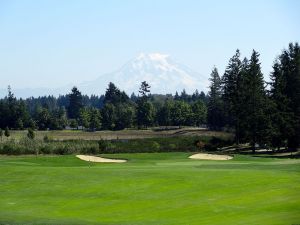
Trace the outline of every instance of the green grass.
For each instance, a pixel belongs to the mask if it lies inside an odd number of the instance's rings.
[[[119,164],[100,164],[84,162],[71,155],[67,156],[19,156],[15,157],[5,156],[0,156],[0,224],[80,224],[87,225],[92,224],[115,225],[160,225],[237,224],[245,225],[288,224],[300,224],[300,159],[288,159],[258,158],[247,156],[236,156],[232,161],[208,161],[187,159],[188,153],[140,153],[138,154],[126,154],[104,155],[113,158],[127,158],[129,163]]]

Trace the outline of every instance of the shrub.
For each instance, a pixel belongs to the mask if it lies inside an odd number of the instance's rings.
[[[155,152],[159,151],[160,147],[160,144],[158,142],[154,141],[151,146],[151,150],[153,150]]]
[[[28,131],[27,136],[28,138],[33,140],[35,137],[35,136],[34,132],[32,128],[29,128]]]
[[[40,152],[43,154],[53,154],[53,149],[51,145],[45,145],[40,148]]]
[[[100,153],[103,152],[104,154],[107,148],[107,142],[106,141],[101,139],[101,140],[98,141],[98,148]]]
[[[177,149],[175,148],[177,147],[176,144],[172,144],[172,143],[168,145],[168,148],[171,150]]]
[[[200,140],[196,140],[194,143],[195,146],[199,149],[204,149],[205,145],[205,143],[204,142]]]
[[[49,142],[50,141],[50,137],[49,139],[48,135],[45,135],[43,138],[44,143],[45,142]]]
[[[225,139],[217,137],[212,137],[209,142],[210,143],[205,144],[205,150],[210,151],[214,151],[219,150],[217,149],[223,147],[231,145],[235,142],[231,139]]]

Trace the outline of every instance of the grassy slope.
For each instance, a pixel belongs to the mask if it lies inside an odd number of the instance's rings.
[[[106,155],[110,157],[127,158],[130,162],[123,164],[92,164],[78,160],[74,156],[14,157],[0,156],[0,224],[89,224],[140,225],[197,224],[291,224],[300,222],[300,160],[287,160],[254,158],[246,156],[238,156],[232,161],[200,161],[187,159],[188,153],[152,153],[150,154],[128,154]]]

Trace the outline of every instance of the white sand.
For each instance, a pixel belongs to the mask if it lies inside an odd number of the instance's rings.
[[[199,154],[195,154],[188,157],[191,159],[195,159],[210,160],[229,160],[233,158],[232,156],[224,155],[209,154],[203,153],[197,153]]]
[[[76,155],[76,157],[82,160],[87,161],[93,162],[110,163],[122,163],[127,162],[127,160],[119,159],[111,159],[99,157],[86,155]]]

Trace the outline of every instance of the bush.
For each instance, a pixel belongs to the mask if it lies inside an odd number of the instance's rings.
[[[160,147],[160,144],[158,142],[154,141],[151,146],[151,150],[153,150],[155,152],[159,151]]]
[[[43,154],[53,154],[53,152],[54,152],[52,147],[50,146],[52,145],[45,145],[40,148],[40,152]]]
[[[196,140],[194,143],[194,144],[197,148],[201,150],[204,149],[205,145],[205,143],[204,142],[200,140]]]
[[[172,150],[176,149],[177,145],[176,147],[176,144],[169,144],[168,147],[171,151]]]
[[[221,148],[223,147],[232,145],[235,142],[231,139],[225,139],[217,137],[212,137],[209,142],[210,143],[205,144],[205,150],[210,151],[216,151],[219,149],[217,148]]]
[[[101,139],[101,140],[98,141],[98,148],[100,153],[103,152],[104,153],[106,151],[107,147],[107,142],[106,141]]]
[[[43,141],[46,142],[50,142],[51,140],[48,135],[46,135],[43,137]]]
[[[27,136],[28,138],[33,140],[35,137],[35,136],[34,132],[32,128],[29,128],[28,131]]]

